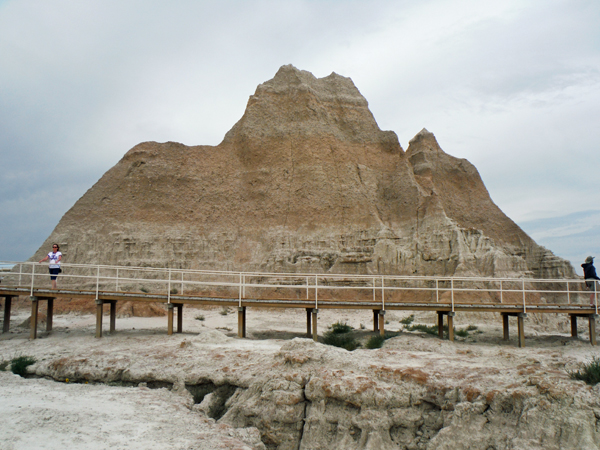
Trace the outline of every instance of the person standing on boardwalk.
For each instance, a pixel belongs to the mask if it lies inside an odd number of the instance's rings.
[[[600,280],[600,278],[597,276],[595,268],[593,264],[594,257],[588,256],[585,261],[581,266],[584,271],[584,277],[587,288],[593,292],[590,295],[590,305],[593,306],[595,305],[596,280]]]
[[[58,275],[61,271],[60,267],[60,263],[62,259],[62,254],[59,250],[59,244],[53,244],[52,251],[41,260],[38,262],[41,263],[47,260],[49,261],[49,270],[51,282],[52,289],[57,289],[57,282],[56,280]]]

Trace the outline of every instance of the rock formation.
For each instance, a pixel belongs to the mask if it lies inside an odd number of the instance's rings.
[[[245,113],[218,146],[187,146],[175,143],[144,142],[134,147],[66,213],[34,258],[44,254],[50,242],[59,242],[66,262],[219,269],[300,272],[510,276],[526,274],[541,277],[574,276],[571,265],[535,243],[493,203],[476,169],[467,161],[443,153],[433,134],[424,129],[412,139],[405,153],[394,132],[380,130],[363,97],[350,79],[335,74],[319,79],[290,65],[281,67],[273,79],[261,84],[250,98]]]

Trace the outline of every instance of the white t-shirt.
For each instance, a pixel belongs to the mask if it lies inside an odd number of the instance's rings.
[[[62,256],[62,253],[59,251],[55,252],[51,252],[48,254],[49,262],[49,268],[60,268],[60,263],[57,259]]]

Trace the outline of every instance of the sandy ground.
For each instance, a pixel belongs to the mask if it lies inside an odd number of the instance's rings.
[[[35,378],[25,379],[6,371],[0,373],[0,450],[43,449],[55,450],[67,448],[90,449],[238,449],[261,448],[258,431],[254,429],[236,429],[217,423],[200,412],[189,408],[186,397],[166,389],[150,389],[142,384],[136,387],[109,386],[104,384],[80,384]],[[213,341],[193,342],[205,352],[243,351],[259,359],[271,357],[290,339],[306,336],[306,314],[304,310],[247,310],[248,339],[237,339],[237,312],[232,307],[227,314],[221,308],[184,310],[184,333],[166,336],[167,317],[139,317],[117,318],[117,333],[108,334],[108,316],[104,321],[105,337],[94,339],[95,317],[91,315],[64,314],[54,316],[54,329],[51,333],[39,332],[40,339],[29,341],[29,330],[20,324],[28,319],[28,310],[13,311],[10,333],[0,335],[0,363],[21,355],[33,355],[37,360],[56,359],[63,356],[92,355],[113,350],[122,357],[136,357],[152,349],[179,348],[198,335],[213,336]],[[472,315],[457,318],[457,328],[476,324],[478,330],[452,343],[418,333],[403,333],[403,339],[385,341],[389,352],[355,353],[357,360],[368,358],[398,366],[419,364],[419,351],[430,361],[444,359],[449,355],[469,354],[470,361],[479,365],[515,366],[524,361],[533,361],[542,366],[571,371],[600,352],[587,341],[587,321],[580,322],[580,339],[572,340],[566,316],[530,317],[526,320],[526,349],[516,349],[516,322],[511,322],[511,341],[502,341],[501,320]],[[335,322],[345,322],[368,335],[373,325],[372,312],[322,310],[319,314],[319,333]],[[402,329],[401,319],[411,313],[388,313],[386,329],[396,331]],[[422,323],[434,323],[436,316],[432,313],[419,313],[415,319]],[[399,352],[411,350],[404,359]]]

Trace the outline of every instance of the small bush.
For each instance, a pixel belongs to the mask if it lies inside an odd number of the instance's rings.
[[[463,337],[467,337],[469,334],[468,330],[466,329],[459,329],[454,331],[457,336]]]
[[[25,377],[27,373],[27,367],[34,364],[36,361],[34,357],[28,356],[19,356],[11,360],[11,371],[15,374],[22,376],[20,377]]]
[[[10,361],[3,361],[1,362],[0,363],[0,371],[6,371],[7,368],[10,363]]]
[[[379,335],[374,335],[369,338],[365,345],[365,348],[369,349],[373,349],[380,348],[382,347],[385,340],[384,336],[382,336],[378,334]]]
[[[173,288],[170,290],[170,294],[173,295],[179,294],[177,293],[179,292],[177,288]]]
[[[223,307],[220,312],[219,314],[224,316],[228,315],[230,311],[228,307]]]
[[[353,351],[360,346],[360,344],[353,335],[347,332],[337,333],[331,330],[324,334],[323,339],[323,343],[325,344],[343,348],[349,351]]]
[[[149,293],[149,289],[143,286],[140,289],[141,292],[145,293]]]
[[[400,323],[407,326],[411,324],[414,320],[414,314],[413,314],[408,317],[406,317],[400,320]]]
[[[201,315],[197,315],[195,318],[196,320],[203,321],[205,320],[205,316],[200,314]]]
[[[410,325],[405,327],[406,330],[411,331],[419,331],[427,333],[427,334],[436,335],[438,334],[438,326],[436,325],[430,326],[422,324],[417,324],[413,325]]]
[[[337,322],[330,326],[331,332],[335,334],[339,334],[348,333],[353,330],[353,328],[345,323]]]
[[[570,377],[574,379],[583,381],[590,385],[594,385],[600,382],[600,357],[594,357],[589,363],[584,363],[581,369],[577,371],[573,372],[569,372]]]

